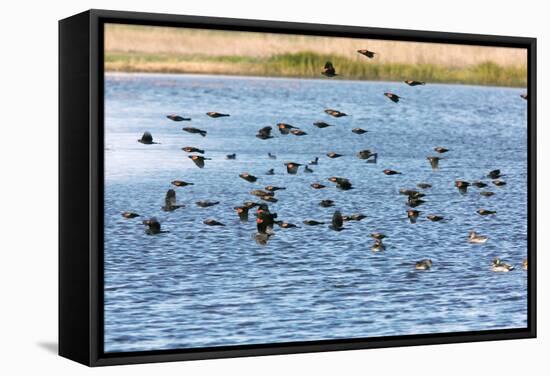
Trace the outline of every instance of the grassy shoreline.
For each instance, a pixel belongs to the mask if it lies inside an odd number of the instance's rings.
[[[400,81],[411,79],[429,82],[517,87],[527,87],[527,69],[522,66],[502,66],[492,62],[486,62],[460,67],[451,67],[433,64],[382,63],[372,61],[352,59],[342,56],[332,56],[311,52],[284,53],[266,57],[240,56],[226,55],[227,56],[185,55],[133,52],[111,52],[107,51],[105,55],[105,70],[109,72],[177,73],[229,74],[233,75],[311,78],[321,78],[320,71],[326,61],[332,60],[340,77],[353,80],[386,81]]]

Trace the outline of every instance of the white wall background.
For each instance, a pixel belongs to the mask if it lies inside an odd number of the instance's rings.
[[[3,3],[1,27],[0,124],[1,129],[0,220],[0,373],[4,375],[35,373],[58,375],[102,374],[107,375],[149,375],[153,373],[168,375],[259,375],[309,374],[322,375],[351,374],[463,375],[469,373],[512,375],[545,369],[549,351],[548,299],[549,273],[543,266],[550,263],[547,214],[550,209],[549,197],[544,186],[550,182],[545,164],[550,162],[549,133],[547,125],[548,46],[550,35],[548,12],[544,1],[478,1],[466,0],[450,2],[414,0],[359,1],[353,0],[302,2],[286,0],[269,1],[221,0],[172,1],[106,0],[62,2],[34,2],[21,0]],[[539,339],[524,340],[281,356],[89,369],[55,355],[57,332],[57,20],[89,8],[99,8],[198,15],[264,19],[426,30],[538,37],[538,131],[539,197],[538,201],[539,307]]]

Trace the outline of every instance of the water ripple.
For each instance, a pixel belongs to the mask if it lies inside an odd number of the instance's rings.
[[[527,310],[526,273],[518,267],[526,255],[527,228],[526,209],[526,107],[518,89],[441,85],[410,88],[401,84],[318,80],[262,79],[173,75],[108,75],[106,80],[105,181],[105,351],[134,351],[197,347],[525,327]],[[232,208],[253,197],[248,193],[269,184],[288,188],[277,193],[278,202],[269,206],[281,218],[301,227],[277,231],[264,248],[253,242],[254,221],[240,223]],[[466,195],[457,194],[454,179],[490,181],[484,175],[495,167],[505,171],[506,187],[489,186],[496,194],[488,199],[471,187]],[[399,188],[414,188],[419,181],[431,183],[419,222],[413,225],[407,221],[405,197],[398,194]],[[344,232],[330,231],[327,226],[307,227],[301,223],[306,218],[329,222],[336,207],[345,214],[362,213],[368,217],[360,222],[346,222]],[[259,128],[285,121],[306,130],[308,137],[280,136],[265,141],[252,137]],[[127,209],[158,218],[168,233],[147,237],[138,218],[126,221],[119,214]],[[195,183],[177,190],[178,200],[187,207],[169,213],[161,211],[164,194],[175,178]],[[181,132],[181,124],[168,121],[164,115],[173,112],[192,117],[191,125],[209,131],[206,138]],[[306,162],[317,156],[321,157],[312,174],[286,175],[284,161]],[[211,159],[200,171],[181,150],[184,145],[204,148]],[[432,171],[426,158],[436,145],[450,148],[438,171]],[[388,235],[385,252],[372,253],[369,234],[377,230]],[[511,273],[492,273],[490,262],[497,255],[517,266]],[[356,189],[340,192],[326,179],[333,175],[349,177]],[[355,157],[356,151],[374,148],[379,154],[378,164],[367,164]],[[484,246],[466,243],[468,230],[475,230],[491,238]],[[395,106],[380,94],[390,89],[408,98]],[[414,262],[424,258],[433,259],[433,269],[425,272],[414,270]],[[141,145],[135,141],[147,129],[160,145]],[[322,112],[328,106],[351,115],[335,120]],[[260,177],[254,185],[237,177],[244,170]],[[208,111],[230,112],[230,118],[210,119],[203,114]],[[213,217],[228,226],[207,228],[201,221]],[[193,203],[200,200],[217,200],[221,204],[201,209]],[[496,216],[482,217],[474,212],[481,207],[498,211]],[[424,219],[427,214],[443,215],[447,220],[435,224]],[[401,176],[385,176],[380,172],[386,167],[404,172]],[[325,198],[336,201],[335,208],[321,208],[317,203]],[[324,129],[313,128],[312,123],[321,120],[337,125]],[[324,156],[329,150],[345,155],[332,161]],[[354,126],[370,130],[362,136],[351,133]],[[328,186],[316,191],[308,186],[315,181]],[[225,160],[225,154],[237,153],[237,160]],[[267,158],[268,151],[277,155],[277,161]],[[273,176],[264,175],[270,167],[276,169]]]

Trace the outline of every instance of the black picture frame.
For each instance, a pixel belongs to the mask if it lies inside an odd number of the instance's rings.
[[[250,356],[421,345],[528,338],[536,336],[536,38],[436,32],[252,20],[99,10],[90,10],[59,21],[59,355],[90,366]],[[104,353],[103,346],[103,139],[103,24],[107,22],[157,26],[169,26],[359,38],[525,48],[528,55],[528,245],[528,327],[523,329],[489,330],[483,331],[317,341],[140,352]]]

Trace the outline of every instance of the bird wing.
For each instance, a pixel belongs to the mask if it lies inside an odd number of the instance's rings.
[[[155,218],[157,217],[153,217],[143,222],[152,230],[156,230],[160,231],[161,227],[160,222]]]
[[[272,128],[271,126],[267,126],[262,128],[257,132],[260,134],[264,136],[270,136]]]
[[[290,133],[290,130],[284,127],[279,127],[279,130],[281,134],[286,135]]]
[[[156,221],[152,221],[151,223],[150,221],[149,227],[152,231],[156,232],[160,232],[161,231],[161,227],[160,222]]]
[[[339,211],[335,211],[332,218],[332,224],[334,228],[341,228],[343,225],[343,218],[340,212]]]
[[[335,69],[332,63],[330,62],[326,62],[324,68],[324,72],[329,74],[333,74],[335,73]]]
[[[165,198],[165,202],[166,206],[170,207],[176,205],[176,194],[175,190],[171,189],[169,189],[166,194]]]
[[[267,229],[267,225],[263,216],[262,216],[258,218],[256,222],[257,222],[257,231],[262,234],[266,234],[265,233]]]
[[[143,135],[141,139],[141,141],[147,143],[151,143],[153,142],[153,138],[150,132],[146,131]]]
[[[192,160],[199,168],[203,168],[205,164],[203,159],[201,158],[193,158]]]

